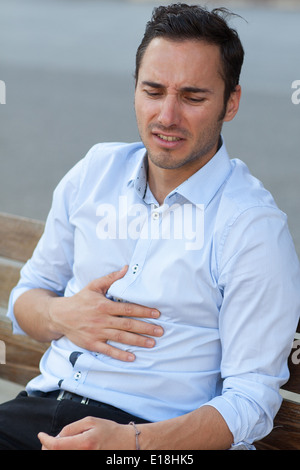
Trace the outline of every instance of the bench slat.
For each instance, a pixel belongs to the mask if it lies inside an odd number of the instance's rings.
[[[1,379],[6,380],[25,387],[28,382],[35,377],[39,375],[39,371],[38,368],[25,365],[24,364],[20,365],[7,362],[4,366],[0,364],[0,375]]]
[[[12,335],[12,328],[11,323],[7,318],[0,314],[0,337],[3,342],[4,340],[6,351],[6,363],[0,365],[0,377],[25,386],[31,379],[39,374],[39,363],[42,355],[49,345],[40,343],[26,336],[18,335]]]
[[[8,303],[10,293],[13,287],[15,287],[18,282],[20,275],[20,270],[23,264],[16,262],[14,262],[8,259],[0,257],[0,307],[6,308]]]
[[[40,221],[35,220],[22,217],[13,216],[5,213],[0,213],[0,256],[9,258],[23,262],[25,262],[30,258],[35,247],[44,230],[44,223]]]

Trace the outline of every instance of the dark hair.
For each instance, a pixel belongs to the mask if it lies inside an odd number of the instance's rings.
[[[224,103],[226,104],[230,95],[238,84],[244,57],[244,50],[238,35],[236,31],[228,26],[226,17],[237,16],[225,8],[216,8],[209,12],[206,8],[196,5],[189,5],[182,3],[178,3],[167,6],[161,6],[154,8],[151,20],[147,23],[145,33],[141,43],[137,49],[136,58],[136,63],[135,78],[137,83],[140,65],[146,50],[151,41],[157,37],[162,37],[172,41],[193,40],[202,40],[208,43],[218,45],[220,48],[222,64],[222,77],[225,83]]]

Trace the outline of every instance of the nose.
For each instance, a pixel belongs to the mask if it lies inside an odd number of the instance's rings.
[[[159,123],[166,127],[178,126],[180,122],[180,110],[178,101],[176,96],[168,95],[162,100],[160,109],[160,113],[158,119]]]

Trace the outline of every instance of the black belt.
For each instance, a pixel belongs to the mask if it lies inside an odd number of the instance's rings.
[[[71,392],[62,390],[55,390],[50,392],[34,391],[29,392],[29,396],[36,397],[50,398],[55,399],[59,401],[65,400],[69,400],[85,405],[89,405],[94,406],[101,407],[125,413],[124,411],[111,405],[98,401],[85,397],[81,396]]]

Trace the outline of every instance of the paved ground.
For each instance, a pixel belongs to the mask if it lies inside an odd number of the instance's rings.
[[[10,400],[12,398],[16,396],[24,387],[18,385],[4,380],[0,379],[0,403],[3,403]]]
[[[138,139],[133,108],[133,73],[135,51],[153,7],[158,2],[109,0],[0,0],[0,79],[5,81],[7,90],[6,104],[0,107],[0,211],[44,219],[49,209],[53,189],[61,177],[95,143],[101,141],[133,141]],[[225,125],[224,132],[229,152],[245,161],[253,172],[272,191],[279,206],[288,214],[290,227],[300,256],[300,219],[299,215],[300,177],[299,133],[300,121],[300,105],[294,105],[291,100],[293,80],[300,80],[300,16],[299,1],[274,2],[270,1],[248,3],[233,0],[229,2],[208,2],[209,5],[219,6],[228,4],[245,19],[235,19],[233,23],[240,33],[246,52],[245,64],[242,77],[243,97],[239,114],[232,123]]]

